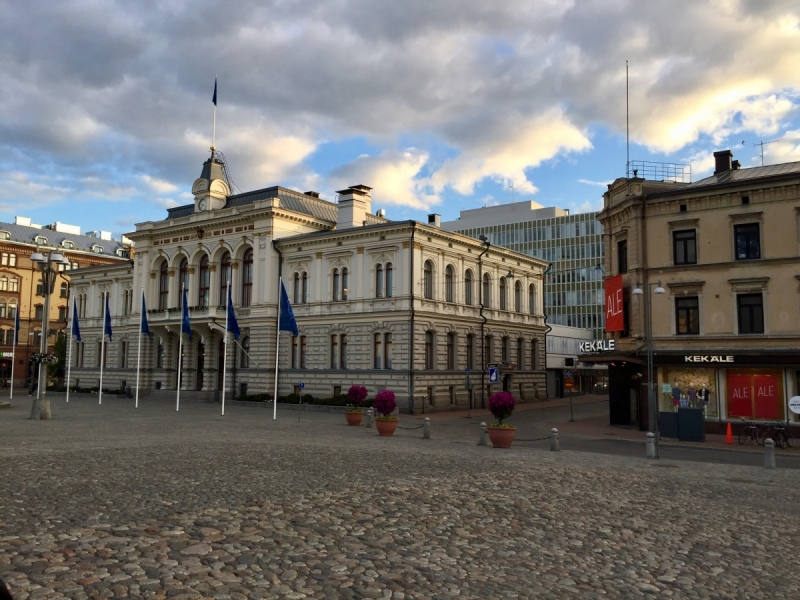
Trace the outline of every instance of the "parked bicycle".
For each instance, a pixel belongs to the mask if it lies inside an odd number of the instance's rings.
[[[784,423],[773,423],[769,425],[762,438],[762,446],[766,438],[771,438],[775,444],[777,446],[783,449],[793,446],[793,439],[790,431]]]
[[[739,445],[744,445],[748,440],[753,442],[755,445],[759,445],[759,429],[756,424],[747,422],[743,420],[743,427],[740,431],[738,439]]]

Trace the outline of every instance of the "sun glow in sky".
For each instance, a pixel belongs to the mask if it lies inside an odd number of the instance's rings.
[[[55,3],[16,2],[0,4],[0,220],[23,214],[40,223],[66,222],[123,234],[137,222],[165,218],[165,208],[192,202],[190,190],[211,145],[213,77],[220,78],[216,146],[225,153],[234,182],[244,191],[275,185],[318,192],[333,201],[336,190],[359,182],[373,187],[373,208],[385,208],[390,219],[423,218],[427,212],[440,212],[446,221],[468,208],[528,199],[577,211],[598,209],[605,184],[625,174],[625,60],[629,61],[631,159],[691,164],[694,180],[713,170],[712,151],[731,148],[744,167],[762,164],[758,143],[764,141],[764,164],[800,160],[800,5],[795,1],[523,1],[455,0],[384,2],[362,0],[222,3],[203,0],[156,0],[140,3],[67,0]]]

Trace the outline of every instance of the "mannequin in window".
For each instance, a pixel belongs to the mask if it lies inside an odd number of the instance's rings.
[[[698,406],[697,399],[697,390],[694,383],[691,383],[688,390],[689,406],[693,407],[693,408]]]
[[[675,411],[677,411],[679,407],[682,393],[679,387],[677,382],[674,382],[673,385],[672,390],[673,406]]]
[[[710,392],[707,388],[706,384],[704,382],[701,388],[698,393],[699,398],[703,409],[706,410],[710,399]]]

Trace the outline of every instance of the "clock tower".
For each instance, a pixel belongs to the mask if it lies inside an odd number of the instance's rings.
[[[211,157],[203,163],[201,175],[193,184],[192,191],[195,198],[195,212],[202,212],[224,208],[231,190],[224,178],[224,165],[212,148]]]

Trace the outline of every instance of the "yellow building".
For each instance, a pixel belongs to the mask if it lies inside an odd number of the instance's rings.
[[[598,217],[604,227],[605,273],[610,283],[619,275],[624,330],[605,334],[613,342],[580,360],[609,362],[611,423],[648,425],[646,351],[647,299],[652,301],[652,334],[657,404],[661,413],[675,412],[678,406],[703,408],[707,431],[723,431],[727,423],[745,420],[798,422],[800,416],[790,410],[790,399],[797,395],[800,366],[800,162],[742,169],[729,151],[715,152],[716,168],[713,175],[696,182],[656,181],[637,176],[617,179],[604,195],[604,207]]]
[[[128,240],[116,241],[106,232],[93,232],[81,236],[79,227],[58,223],[44,226],[32,224],[28,218],[16,217],[14,224],[0,222],[0,377],[1,385],[6,386],[11,374],[11,368],[15,317],[19,310],[20,326],[14,371],[15,384],[20,385],[27,381],[31,366],[31,355],[40,351],[44,298],[42,294],[40,267],[29,258],[38,249],[42,252],[58,251],[70,261],[70,265],[59,265],[60,272],[51,296],[49,320],[48,347],[55,341],[57,333],[67,326],[69,291],[69,271],[79,267],[124,262],[128,262],[132,247]]]

